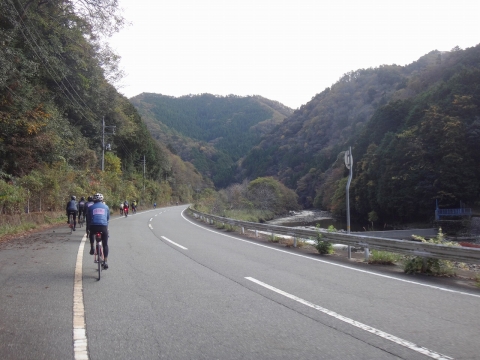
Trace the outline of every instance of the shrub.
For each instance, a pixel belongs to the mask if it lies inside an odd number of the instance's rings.
[[[328,241],[321,240],[323,239],[323,235],[319,232],[317,232],[317,235],[315,239],[314,238],[315,245],[314,245],[317,250],[320,254],[333,254],[334,252],[333,245]]]
[[[417,273],[422,273],[434,275],[452,276],[455,275],[455,270],[452,262],[447,260],[420,257],[416,256],[409,256],[405,258],[404,267],[404,272],[408,274]],[[460,246],[456,243],[450,242],[444,240],[444,236],[441,227],[436,238],[430,240],[426,240],[422,237],[418,236],[414,236],[414,238],[423,242],[452,246]]]
[[[269,241],[275,243],[279,243],[281,238],[276,236],[273,233],[271,236],[270,234]]]
[[[397,262],[399,261],[403,258],[402,256],[398,254],[385,251],[372,250],[368,260],[369,265],[370,264],[374,264],[393,265]]]
[[[226,224],[225,228],[227,232],[233,232],[237,231],[237,227],[234,226],[229,224]]]

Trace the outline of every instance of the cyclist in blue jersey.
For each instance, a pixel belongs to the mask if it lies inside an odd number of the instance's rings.
[[[108,269],[107,259],[109,250],[108,245],[108,226],[109,218],[110,214],[109,207],[103,203],[104,198],[102,194],[96,193],[93,198],[94,204],[88,207],[87,214],[87,223],[89,227],[90,237],[90,244],[91,246],[90,255],[94,255],[94,235],[98,232],[102,232],[102,240],[104,251],[104,270]]]

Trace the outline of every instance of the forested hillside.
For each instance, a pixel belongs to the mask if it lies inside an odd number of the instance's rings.
[[[185,164],[154,140],[134,107],[125,97],[121,96],[111,84],[121,74],[118,70],[118,57],[100,40],[117,30],[124,22],[119,14],[116,0],[82,1],[55,0],[49,1],[4,0],[0,2],[0,174],[0,199],[2,211],[18,211],[25,204],[35,209],[47,209],[63,208],[64,202],[71,194],[86,195],[96,191],[104,192],[109,203],[117,203],[126,198],[137,198],[145,202],[165,202],[171,199],[192,196],[192,187],[201,189],[208,185],[191,165]],[[103,118],[105,122],[105,171],[101,173]]]
[[[463,50],[456,48],[449,52],[433,51],[408,66],[387,65],[376,68],[362,69],[345,74],[337,83],[318,94],[308,103],[296,111],[273,131],[265,136],[259,146],[254,147],[244,160],[240,170],[244,177],[274,176],[296,191],[305,206],[329,209],[339,214],[345,211],[345,187],[348,174],[343,162],[343,152],[352,146],[354,162],[354,176],[350,191],[352,213],[358,219],[364,221],[370,216],[386,221],[397,221],[432,218],[437,200],[440,207],[459,207],[461,202],[470,206],[479,205],[480,193],[480,46]]]
[[[291,109],[277,102],[257,96],[242,97],[233,95],[227,96],[217,96],[209,94],[193,95],[178,97],[167,96],[159,94],[144,93],[130,99],[142,116],[153,136],[186,161],[192,162],[201,173],[212,179],[217,187],[224,187],[231,183],[235,174],[236,162],[245,155],[254,146],[258,144],[262,135],[266,134],[293,112]]]

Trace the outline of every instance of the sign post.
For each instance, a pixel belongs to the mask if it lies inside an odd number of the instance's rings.
[[[347,223],[347,234],[350,234],[350,214],[349,193],[349,188],[351,183],[353,171],[353,158],[351,150],[351,147],[349,147],[349,150],[345,151],[345,164],[347,168],[348,170],[349,168],[349,174],[348,181],[346,187],[346,191]],[[348,259],[351,259],[351,246],[349,245],[347,249],[348,249]]]

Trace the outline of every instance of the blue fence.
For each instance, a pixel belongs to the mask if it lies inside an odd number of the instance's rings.
[[[456,217],[456,216],[460,217],[467,216],[471,216],[472,214],[472,209],[470,208],[459,208],[457,209],[436,209],[435,212],[435,216],[436,220],[440,220],[441,217]]]

